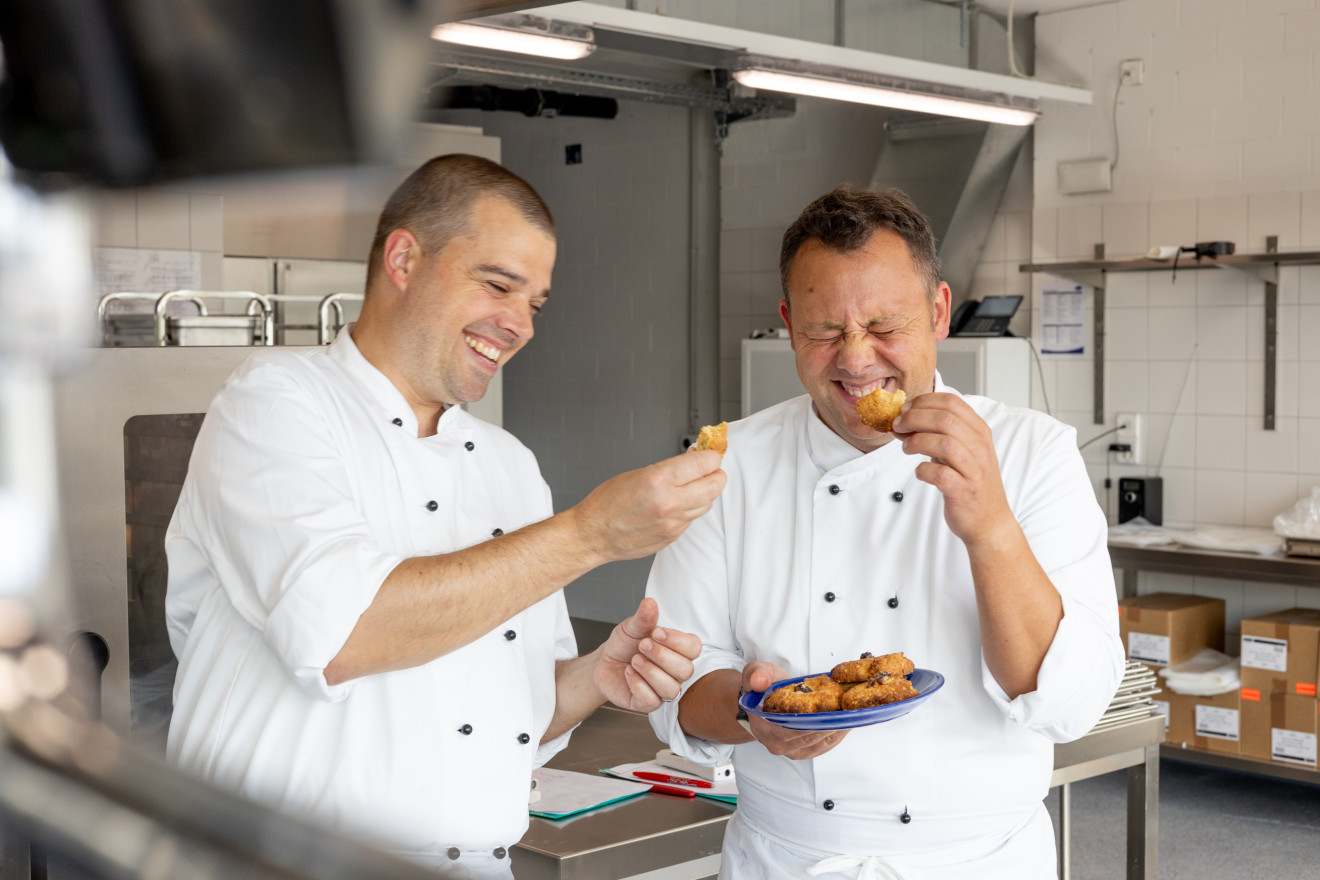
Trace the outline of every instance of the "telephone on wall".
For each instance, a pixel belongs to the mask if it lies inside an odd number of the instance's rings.
[[[968,300],[959,305],[950,319],[950,336],[1003,336],[1008,334],[1009,324],[1023,298],[1022,296],[989,296],[981,300]]]

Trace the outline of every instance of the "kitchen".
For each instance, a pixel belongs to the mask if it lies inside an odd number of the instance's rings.
[[[535,185],[554,210],[561,234],[555,300],[542,319],[536,344],[511,363],[503,379],[503,424],[536,452],[559,507],[574,503],[605,477],[671,455],[694,426],[739,415],[739,343],[753,331],[778,325],[777,239],[800,206],[843,179],[867,184],[881,159],[888,110],[799,97],[792,117],[732,122],[715,160],[705,148],[707,115],[665,103],[621,100],[613,120],[439,109],[429,121],[499,140],[500,159]],[[1020,271],[1021,265],[1081,261],[1138,257],[1154,246],[1231,240],[1239,253],[1264,253],[1273,235],[1281,252],[1320,247],[1320,182],[1312,164],[1319,93],[1313,82],[1315,13],[1311,4],[1161,2],[1016,4],[1019,65],[1033,57],[1035,76],[1090,89],[1091,105],[1046,101],[1028,146],[1017,157],[968,286],[953,297],[1024,296],[1010,329],[1019,337],[1037,338],[1042,317],[1035,300],[1061,277]],[[1114,427],[1119,411],[1142,415],[1146,444],[1140,464],[1121,464],[1103,441],[1083,450],[1101,507],[1116,516],[1116,481],[1125,476],[1161,476],[1166,525],[1266,526],[1320,481],[1320,302],[1313,290],[1315,267],[1289,266],[1279,276],[1274,428],[1265,430],[1265,314],[1263,285],[1236,270],[1112,273],[1105,291],[1104,407],[1095,418],[1095,354],[1043,356],[1033,382],[1032,404],[1077,427],[1080,443]],[[686,19],[834,44],[840,8],[843,46],[966,67],[974,46],[978,68],[1007,72],[1001,3],[972,16],[976,37],[961,45],[962,17],[957,3],[624,4]],[[226,256],[350,261],[363,259],[361,223],[253,251],[251,198],[177,183],[96,197],[92,247],[199,251],[202,288],[222,288]],[[1239,620],[1283,608],[1320,605],[1316,588],[1145,572],[1141,591],[1192,592],[1225,600],[1228,644],[1239,635]],[[619,621],[640,600],[648,565],[640,561],[603,567],[567,588],[574,616],[596,621]],[[349,217],[374,210],[375,190],[350,182],[335,190],[311,174],[283,185],[312,203],[311,217],[325,217],[340,192]],[[1058,164],[1097,158],[1114,161],[1108,192],[1060,193]],[[719,336],[698,352],[703,371],[693,380],[688,311],[694,277],[707,289],[701,331]],[[713,239],[692,234],[713,216],[719,221],[718,264],[693,265],[692,252]],[[1122,61],[1143,61],[1141,83],[1119,82]],[[693,187],[691,169],[700,161],[719,186]],[[694,210],[694,193],[718,192],[718,209]]]

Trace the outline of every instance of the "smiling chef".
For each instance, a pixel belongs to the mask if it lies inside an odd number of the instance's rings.
[[[957,393],[936,372],[936,343],[948,335],[951,292],[940,278],[931,227],[905,195],[842,187],[813,202],[784,234],[780,262],[784,318],[806,394],[730,424],[724,465],[729,484],[712,509],[656,558],[647,591],[665,607],[667,622],[698,635],[705,646],[679,702],[662,704],[651,716],[656,732],[681,754],[706,763],[734,759],[740,800],[726,832],[720,878],[958,878],[1031,880],[1056,877],[1053,831],[1042,801],[1049,787],[1054,744],[1084,735],[1102,714],[1120,682],[1124,666],[1106,527],[1070,428],[1041,413]],[[837,729],[798,731],[739,711],[738,697],[789,677],[825,673],[864,654],[905,653],[917,666],[944,674],[947,684],[906,715],[870,725],[879,714],[858,708]],[[909,401],[888,434],[862,423],[854,404],[876,388],[904,392]]]
[[[399,186],[382,211],[371,252],[363,312],[326,350],[254,354],[226,381],[208,410],[167,536],[169,633],[179,664],[167,755],[185,769],[275,808],[312,818],[454,877],[510,877],[508,849],[527,830],[530,772],[565,746],[570,729],[606,700],[645,712],[676,696],[701,648],[695,636],[658,624],[656,601],[647,598],[596,652],[578,658],[561,588],[601,563],[653,554],[708,510],[725,483],[718,452],[692,452],[606,481],[577,505],[556,515],[533,455],[511,435],[466,413],[458,404],[481,398],[495,372],[533,336],[533,320],[548,300],[556,243],[550,212],[530,185],[495,163],[469,155],[433,158]]]

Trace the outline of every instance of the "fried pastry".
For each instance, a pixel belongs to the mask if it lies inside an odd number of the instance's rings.
[[[797,714],[836,711],[840,709],[844,688],[829,676],[821,675],[808,678],[797,684],[784,686],[770,693],[764,698],[761,708],[764,712]]]
[[[900,414],[905,400],[905,392],[901,389],[891,393],[880,387],[855,401],[855,408],[859,418],[866,425],[883,433],[891,432],[894,419]]]
[[[868,652],[862,654],[860,659],[855,661],[846,661],[837,665],[831,670],[830,677],[840,683],[855,683],[868,682],[881,672],[900,677],[913,673],[915,667],[914,663],[904,656],[902,652],[873,656]]]
[[[727,450],[727,422],[722,422],[717,425],[702,427],[695,445],[698,450],[713,450],[719,452],[722,456]]]
[[[881,672],[867,681],[849,688],[844,694],[841,702],[842,708],[847,710],[865,708],[898,702],[918,695],[916,689],[904,675]]]

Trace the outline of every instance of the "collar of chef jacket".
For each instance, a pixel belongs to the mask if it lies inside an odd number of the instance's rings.
[[[813,402],[810,406],[807,421],[807,437],[809,454],[814,464],[824,473],[831,471],[865,455],[870,455],[878,458],[883,450],[890,450],[885,455],[893,454],[894,449],[901,445],[892,441],[869,453],[864,453],[833,432],[821,419]],[[958,393],[953,389],[945,385],[937,372],[935,378],[935,392]]]
[[[417,437],[418,425],[416,415],[406,399],[389,378],[363,356],[350,335],[355,323],[345,325],[328,349],[329,357],[340,365],[380,406],[383,412],[391,418],[399,418],[402,422],[402,429],[408,432],[408,436]],[[460,419],[461,406],[450,405],[442,412],[437,429],[438,434]]]

